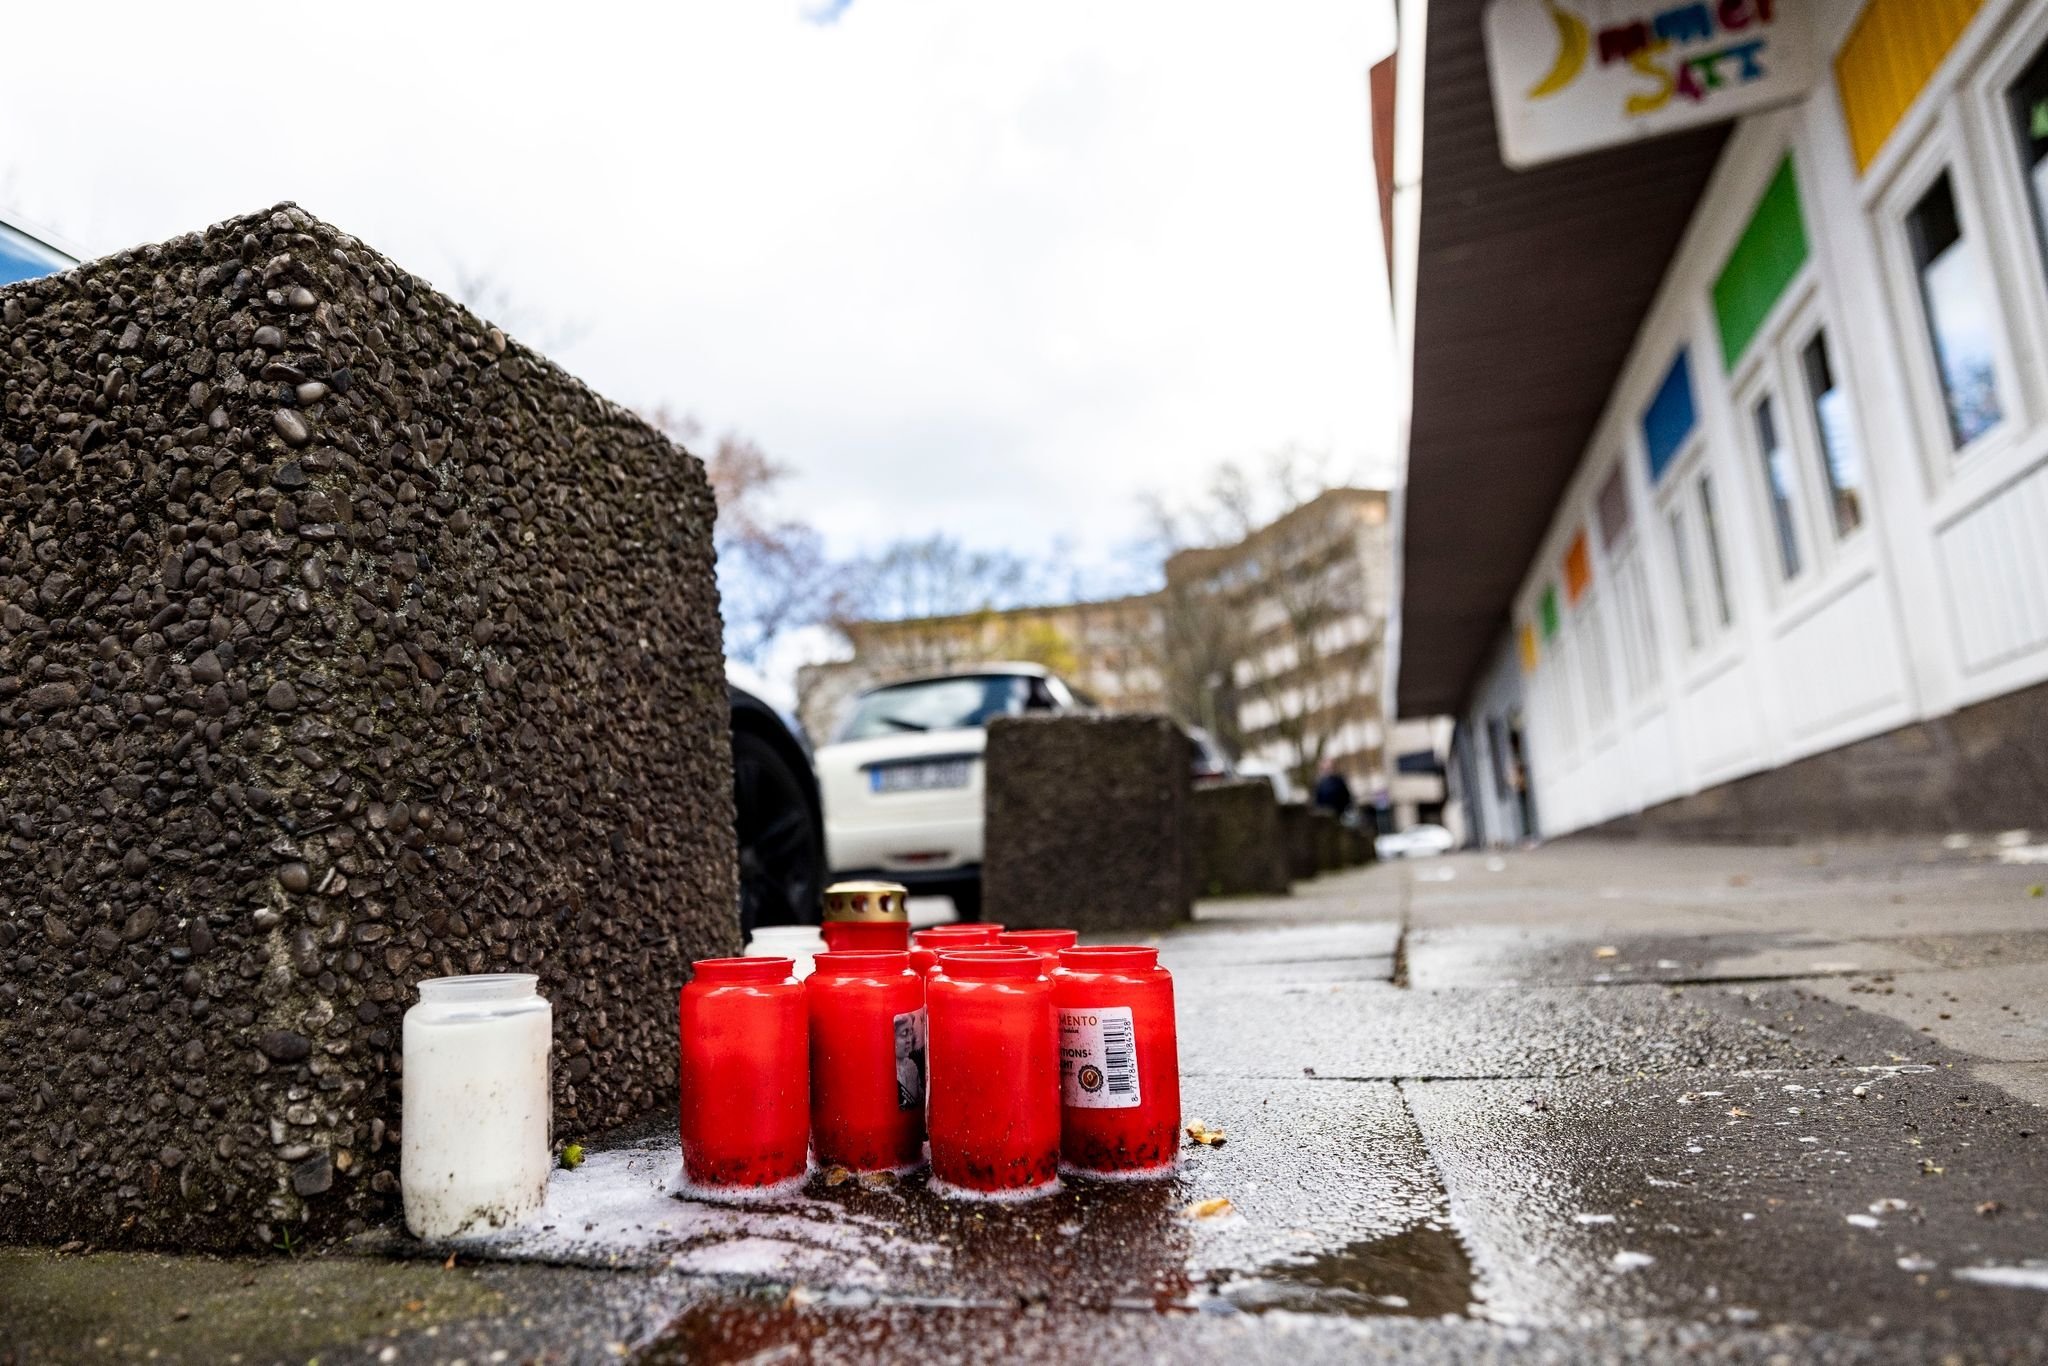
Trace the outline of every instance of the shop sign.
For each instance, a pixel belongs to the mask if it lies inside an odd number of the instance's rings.
[[[1805,96],[1817,80],[1820,66],[1808,25],[1810,0],[1695,0],[1678,4],[1625,0],[1491,0],[1483,16],[1488,62],[1504,163],[1519,170],[1592,150],[1722,121]]]

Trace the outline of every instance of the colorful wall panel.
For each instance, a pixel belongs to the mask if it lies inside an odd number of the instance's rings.
[[[1696,425],[1696,409],[1690,375],[1688,352],[1681,348],[1643,415],[1641,425],[1646,446],[1651,482],[1657,483]]]
[[[1574,538],[1567,550],[1563,560],[1563,570],[1567,599],[1572,605],[1576,605],[1590,586],[1592,578],[1592,569],[1587,535],[1582,529]]]
[[[1771,180],[1710,291],[1726,368],[1732,370],[1788,285],[1808,258],[1808,241],[1793,164],[1788,156]]]
[[[1957,39],[1980,8],[1983,0],[1870,0],[1835,58],[1835,76],[1859,172],[1868,168]]]

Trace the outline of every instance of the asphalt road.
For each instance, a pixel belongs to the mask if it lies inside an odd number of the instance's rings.
[[[803,1198],[744,1209],[675,1199],[673,1129],[603,1136],[583,1169],[558,1175],[545,1217],[514,1237],[427,1249],[385,1230],[342,1250],[265,1262],[0,1249],[0,1360],[396,1361],[1353,1360],[1393,1354],[1426,1361],[2039,1361],[2048,1359],[2048,915],[2043,868],[1994,845],[1952,849],[1932,842],[1764,850],[1577,844],[1502,856],[1470,855],[1328,877],[1285,899],[1204,903],[1198,924],[1161,940],[1178,989],[1186,1117],[1225,1131],[1221,1146],[1189,1145],[1177,1179],[1138,1186],[1072,1182],[1058,1195],[1022,1206],[942,1203],[915,1180],[881,1186],[816,1178]]]

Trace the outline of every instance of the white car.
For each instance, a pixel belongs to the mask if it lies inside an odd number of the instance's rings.
[[[1060,679],[1038,665],[1001,662],[878,686],[860,694],[834,742],[816,750],[815,767],[823,798],[828,860],[837,878],[878,877],[951,897],[962,919],[979,918],[984,816],[983,756],[989,719],[1033,711],[1070,711],[1083,705]]]
[[[1442,825],[1424,823],[1413,826],[1405,830],[1378,836],[1375,841],[1375,851],[1381,860],[1439,855],[1450,852],[1455,844],[1454,836]]]

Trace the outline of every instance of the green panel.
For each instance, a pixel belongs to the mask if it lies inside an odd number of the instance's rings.
[[[1560,615],[1556,588],[1552,586],[1547,588],[1540,605],[1540,615],[1545,641],[1554,639],[1560,627]]]
[[[1808,245],[1792,161],[1788,156],[1770,182],[1711,291],[1726,367],[1732,370],[1777,300],[1807,259]]]

